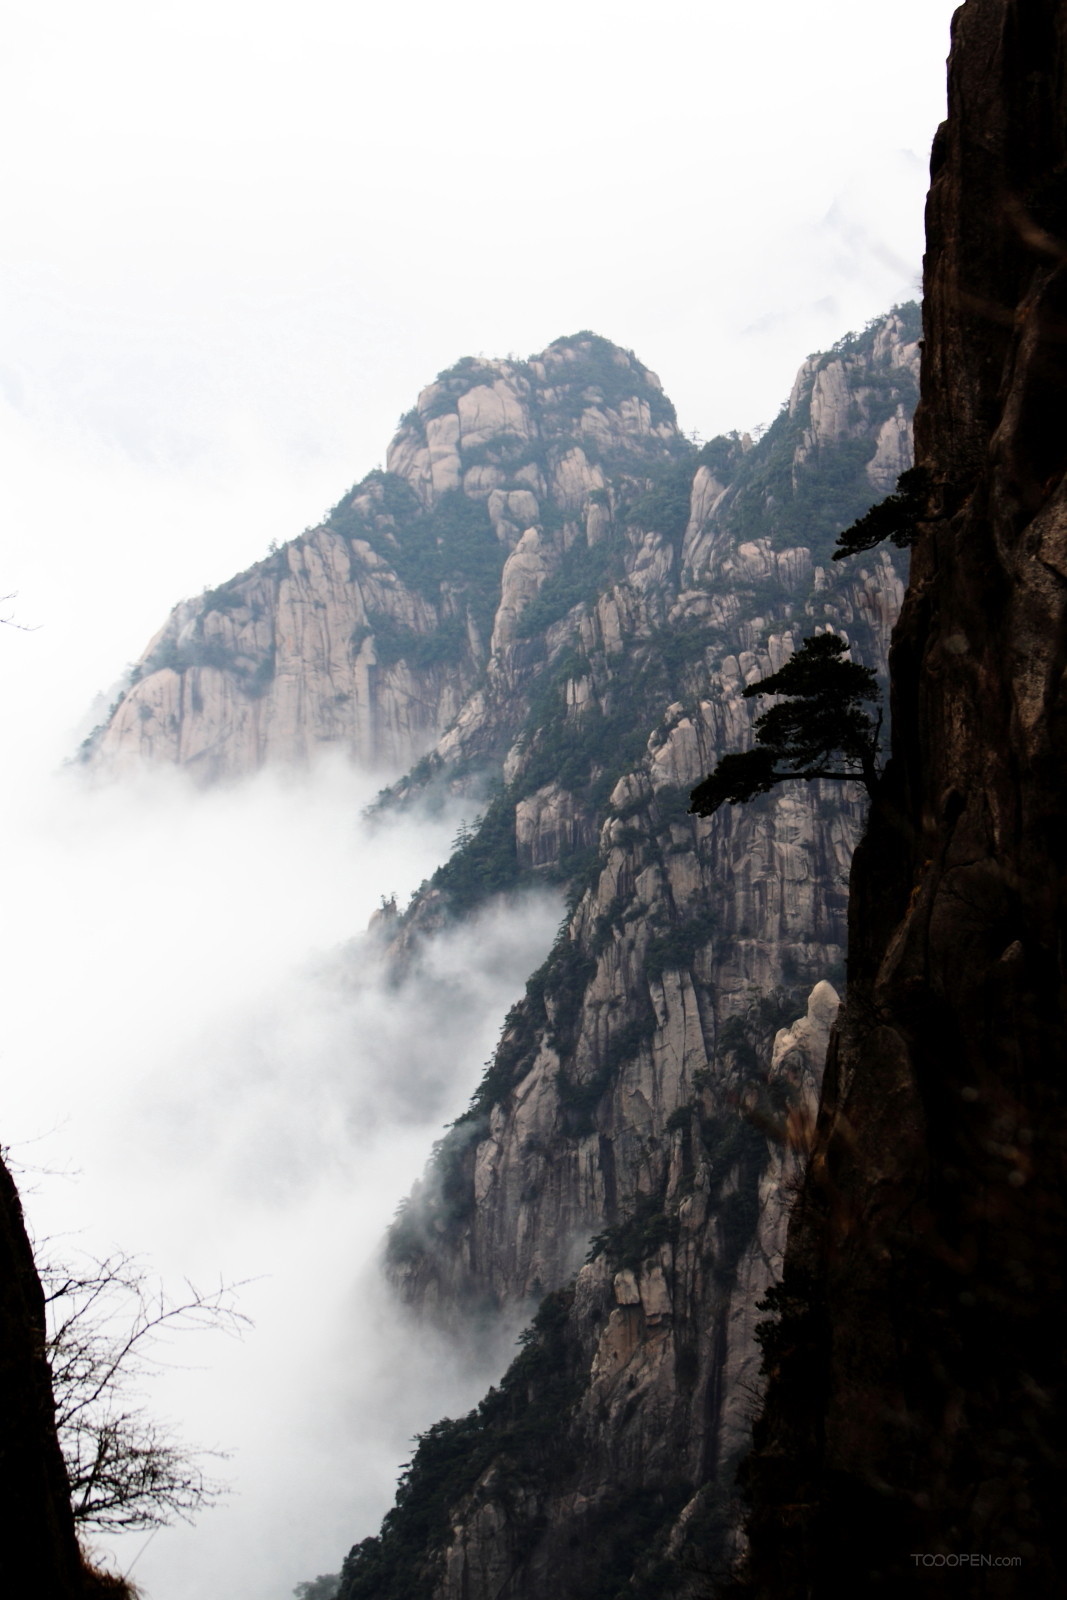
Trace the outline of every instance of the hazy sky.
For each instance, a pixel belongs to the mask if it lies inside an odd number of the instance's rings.
[[[36,631],[0,627],[0,729],[12,778],[4,789],[7,976],[2,1139],[42,1134],[41,1163],[80,1168],[80,1184],[44,1180],[30,1214],[154,1256],[165,1270],[273,1275],[250,1293],[258,1331],[187,1404],[236,1444],[244,1496],[191,1536],[160,1535],[136,1570],[155,1600],[284,1600],[293,1581],[337,1560],[383,1502],[383,1474],[442,1399],[404,1378],[405,1412],[374,1363],[381,1348],[410,1349],[356,1281],[391,1208],[417,1171],[437,1126],[461,1108],[508,1005],[549,942],[558,907],[541,905],[438,952],[421,1000],[388,998],[371,971],[355,997],[322,970],[331,948],[360,929],[382,893],[410,890],[446,851],[455,817],[370,842],[352,820],[376,782],[331,767],[296,786],[275,779],[200,800],[170,783],[90,796],[54,770],[100,712],[99,700],[180,597],[217,583],[310,523],[383,456],[396,419],[437,371],[467,353],[527,355],[585,326],[630,347],[660,375],[686,429],[709,434],[771,421],[803,357],[917,291],[928,146],[942,112],[950,4],[703,0],[546,0],[534,7],[259,0],[9,0],[0,68],[0,493],[2,609]]]
[[[548,0],[529,8],[470,0],[462,7],[232,0],[11,0],[0,67],[0,127],[8,156],[2,181],[1,508],[9,535],[1,589],[21,590],[21,614],[76,642],[84,689],[109,683],[178,596],[218,582],[318,516],[381,459],[396,419],[437,371],[466,353],[526,355],[587,325],[634,350],[659,373],[686,427],[706,434],[772,419],[802,358],[916,289],[929,141],[943,110],[949,0],[899,0],[890,8],[840,0],[771,0],[745,7],[728,0]]]

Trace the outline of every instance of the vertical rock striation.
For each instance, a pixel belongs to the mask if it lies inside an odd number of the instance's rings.
[[[614,1594],[632,1579],[652,1594],[696,1595],[736,1554],[734,1474],[759,1396],[758,1303],[779,1277],[787,1208],[799,1184],[837,994],[821,977],[841,963],[847,866],[863,820],[859,796],[832,784],[793,785],[756,805],[701,821],[687,815],[689,790],[724,751],[750,741],[752,708],[740,690],[784,661],[805,632],[840,629],[858,655],[881,669],[903,587],[887,554],[842,569],[829,561],[835,531],[878,496],[871,470],[888,451],[886,427],[908,404],[919,352],[907,316],[895,316],[806,366],[788,406],[760,445],[720,439],[630,502],[610,489],[586,529],[585,548],[609,558],[583,597],[568,551],[532,602],[539,630],[498,632],[498,654],[476,696],[399,795],[501,750],[501,786],[476,834],[408,910],[400,942],[461,904],[509,845],[515,883],[549,872],[569,882],[571,905],[554,949],[513,1013],[471,1108],[451,1130],[389,1239],[388,1268],[402,1297],[462,1334],[484,1310],[532,1306],[549,1291],[518,1363],[471,1417],[439,1424],[426,1437],[382,1536],[357,1546],[346,1565],[344,1600],[422,1591],[444,1600]],[[541,539],[518,549],[525,583]]]
[[[373,472],[343,498],[327,519],[226,584],[179,605],[144,653],[107,722],[86,742],[85,759],[111,770],[141,760],[179,764],[209,780],[250,772],[269,761],[306,761],[325,746],[343,749],[364,765],[399,771],[421,755],[464,708],[483,676],[492,644],[514,633],[515,620],[583,528],[594,540],[607,477],[634,490],[650,472],[690,452],[656,376],[629,354],[592,334],[578,334],[526,362],[463,360],[423,391],[389,447],[386,472]]]
[[[558,575],[575,571],[575,551],[604,551],[604,564],[585,583],[541,589],[536,602],[539,630],[498,648],[479,691],[430,754],[425,771],[440,780],[498,752],[503,782],[481,831],[411,907],[401,939],[477,889],[507,847],[512,883],[562,876],[573,901],[557,945],[514,1012],[476,1100],[451,1132],[390,1241],[390,1270],[403,1298],[456,1324],[477,1307],[521,1305],[566,1282],[582,1264],[589,1236],[669,1184],[679,1120],[703,1081],[722,1077],[730,1035],[764,998],[795,1009],[814,983],[843,972],[847,871],[865,811],[858,785],[791,784],[747,808],[727,808],[708,821],[688,816],[689,791],[726,751],[749,744],[755,705],[741,691],[782,664],[806,633],[835,628],[881,673],[904,585],[887,553],[843,568],[831,562],[834,536],[852,509],[877,497],[867,471],[878,457],[887,421],[909,411],[919,349],[906,316],[896,314],[803,367],[787,407],[759,446],[719,439],[628,503],[617,490],[592,504],[599,540],[562,553]],[[504,572],[504,612],[521,543]]]
[[[935,140],[929,208],[922,399],[916,422],[916,463],[928,474],[929,500],[892,654],[893,758],[852,871],[848,1002],[828,1065],[814,1158],[789,1240],[768,1403],[750,1473],[753,1592],[777,1600],[837,1593],[842,1577],[868,1594],[1050,1594],[1063,1589],[1065,1156],[1067,775],[1067,100],[1067,6],[1060,0],[969,0],[955,16],[948,119]],[[959,1557],[997,1562],[962,1575]]]
[[[443,1600],[541,1600],[546,1593],[611,1600],[617,1593],[683,1598],[706,1594],[708,1573],[726,1568],[736,1541],[735,1467],[749,1444],[752,1411],[758,1397],[757,1302],[780,1274],[789,1201],[798,1186],[837,995],[822,982],[811,993],[805,1015],[778,1035],[761,1074],[740,1047],[715,1082],[703,1082],[685,1116],[675,1119],[672,1173],[664,1196],[651,1196],[598,1235],[574,1283],[545,1297],[513,1368],[468,1417],[438,1423],[425,1435],[381,1535],[356,1545],[345,1563],[340,1600],[395,1600],[412,1593]]]
[[[388,1240],[388,1272],[407,1304],[469,1338],[472,1317],[544,1308],[518,1364],[474,1415],[430,1430],[383,1538],[360,1545],[347,1565],[345,1600],[423,1593],[458,1600],[606,1594],[660,1562],[679,1595],[699,1592],[699,1565],[728,1560],[737,1518],[732,1483],[758,1394],[757,1302],[779,1275],[787,1201],[798,1184],[845,952],[847,872],[865,810],[855,785],[799,783],[705,821],[688,815],[689,791],[725,752],[748,745],[758,707],[742,689],[781,666],[806,634],[832,628],[882,677],[904,581],[887,552],[837,565],[834,540],[909,464],[919,356],[917,308],[902,307],[805,364],[781,414],[758,442],[735,434],[698,447],[682,437],[656,378],[629,353],[584,332],[525,362],[462,361],[422,393],[391,444],[387,466],[350,492],[325,522],[220,589],[177,608],[87,755],[98,765],[162,759],[217,778],[334,743],[364,762],[413,766],[383,803],[402,804],[439,789],[470,796],[483,813],[394,927],[396,959],[489,896],[547,880],[566,889],[569,907],[554,948],[512,1013],[472,1105],[449,1131]]]

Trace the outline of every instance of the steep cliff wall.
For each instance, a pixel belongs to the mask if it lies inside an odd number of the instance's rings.
[[[338,746],[366,765],[402,771],[454,720],[483,676],[492,639],[509,634],[509,610],[553,571],[578,526],[563,527],[567,514],[588,522],[587,504],[604,491],[606,462],[618,484],[643,484],[648,471],[689,453],[656,377],[627,353],[592,335],[578,335],[528,362],[464,360],[423,391],[389,448],[386,473],[372,473],[341,500],[328,519],[223,586],[179,605],[149,645],[107,722],[86,742],[85,759],[114,769],[138,760],[174,762],[211,778],[251,771],[267,761],[304,761],[326,746]],[[522,540],[523,552],[511,568],[502,605],[501,571]]]
[[[749,743],[755,707],[741,689],[781,665],[805,634],[832,627],[881,674],[904,583],[889,554],[835,565],[834,538],[908,467],[919,354],[917,313],[911,306],[805,363],[782,413],[757,443],[733,434],[699,448],[681,437],[655,378],[629,354],[590,334],[559,341],[530,363],[463,361],[423,393],[389,449],[389,472],[366,479],[316,528],[228,585],[175,611],[87,758],[112,765],[143,758],[182,762],[213,777],[335,741],[364,761],[419,760],[382,803],[399,805],[439,788],[469,794],[483,815],[392,929],[395,958],[489,896],[545,879],[566,885],[570,906],[555,947],[514,1011],[469,1111],[452,1127],[389,1239],[388,1270],[405,1300],[464,1335],[472,1315],[548,1304],[518,1367],[473,1418],[433,1429],[389,1532],[350,1560],[346,1594],[400,1599],[406,1570],[445,1599],[562,1594],[611,1596],[654,1548],[677,1586],[699,1584],[695,1562],[726,1561],[736,1517],[731,1483],[758,1390],[757,1301],[775,1279],[813,1107],[844,954],[847,870],[864,815],[859,792],[837,783],[792,784],[756,804],[702,820],[688,816],[689,791],[724,752]]]
[[[54,1596],[56,1600],[79,1600],[95,1590],[83,1568],[75,1534],[66,1474],[56,1434],[54,1407],[45,1352],[45,1303],[27,1238],[17,1192],[6,1166],[0,1160],[0,1403],[4,1422],[0,1434],[0,1581],[4,1594]]]
[[[702,1078],[718,1078],[730,1053],[728,1022],[741,1023],[762,997],[797,1006],[815,981],[843,972],[847,870],[864,813],[858,792],[834,783],[793,784],[757,804],[702,820],[687,815],[689,791],[722,754],[750,741],[753,706],[740,691],[782,663],[806,632],[843,630],[859,656],[881,670],[904,585],[887,554],[841,568],[830,561],[836,529],[877,496],[886,441],[907,417],[919,350],[904,316],[892,316],[867,335],[805,365],[787,407],[759,446],[717,440],[629,504],[615,491],[589,504],[585,532],[560,559],[558,592],[547,581],[520,615],[538,620],[517,643],[499,643],[482,687],[423,764],[420,776],[440,781],[497,751],[502,782],[476,835],[415,901],[399,942],[474,894],[549,873],[568,881],[573,907],[554,950],[510,1018],[499,1050],[469,1111],[453,1129],[390,1242],[391,1271],[404,1297],[453,1321],[477,1305],[523,1302],[567,1281],[581,1265],[589,1236],[665,1186],[681,1137],[678,1122]],[[583,588],[567,576],[591,552],[604,554]]]
[[[773,1383],[750,1474],[754,1592],[776,1599],[837,1593],[842,1579],[869,1594],[1049,1594],[1063,1592],[1065,1167],[1065,967],[1067,568],[1067,348],[1063,336],[1067,286],[1067,7],[1059,0],[968,0],[955,17],[948,120],[935,141],[929,209],[922,403],[916,422],[917,463],[929,473],[930,494],[893,653],[893,759],[853,871],[848,1004],[830,1060],[814,1158],[789,1243],[781,1324],[772,1349]]]
[[[788,1205],[799,1184],[837,994],[821,977],[841,965],[846,867],[863,818],[859,798],[831,784],[795,785],[755,806],[702,821],[687,816],[689,790],[721,753],[751,738],[751,708],[740,689],[784,660],[804,633],[837,626],[863,657],[881,668],[903,585],[885,554],[843,570],[829,563],[834,533],[884,487],[881,471],[909,466],[909,398],[919,351],[904,316],[805,365],[788,406],[760,445],[721,439],[629,504],[619,496],[591,502],[584,550],[606,544],[606,564],[583,595],[560,557],[558,597],[547,581],[512,612],[538,618],[538,631],[503,640],[479,694],[396,796],[459,773],[494,749],[502,753],[500,786],[473,838],[418,896],[397,933],[397,948],[480,891],[549,872],[569,881],[572,905],[551,955],[513,1012],[471,1108],[452,1129],[389,1240],[389,1269],[402,1296],[461,1331],[485,1308],[545,1301],[523,1356],[475,1414],[430,1430],[381,1537],[357,1546],[345,1567],[344,1600],[422,1593],[449,1600],[570,1594],[612,1597],[633,1579],[636,1595],[694,1595],[736,1555],[735,1465],[746,1450],[759,1389],[758,1302],[779,1276]],[[534,664],[540,668],[514,722],[514,686]],[[813,986],[805,1016],[783,1030]]]
[[[708,1572],[726,1566],[737,1518],[732,1475],[748,1444],[758,1378],[757,1301],[780,1273],[787,1209],[802,1173],[805,1129],[814,1116],[826,1042],[838,1001],[829,984],[812,992],[805,1017],[776,1037],[769,1067],[756,1085],[743,1050],[715,1083],[702,1084],[678,1129],[674,1167],[665,1196],[651,1198],[598,1236],[574,1283],[544,1300],[516,1363],[473,1414],[437,1424],[424,1438],[381,1537],[364,1540],[346,1560],[341,1600],[395,1600],[414,1594],[442,1600],[541,1600],[547,1592],[612,1600],[620,1592],[646,1599],[704,1594]]]

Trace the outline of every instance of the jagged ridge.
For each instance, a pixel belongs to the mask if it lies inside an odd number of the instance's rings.
[[[571,1280],[595,1234],[606,1246],[579,1276],[570,1349],[581,1352],[571,1424],[579,1465],[518,1504],[493,1492],[495,1466],[463,1466],[473,1499],[453,1512],[447,1553],[427,1534],[442,1599],[494,1595],[504,1573],[516,1600],[559,1585],[577,1501],[587,1508],[589,1548],[607,1551],[623,1494],[659,1497],[666,1539],[683,1496],[694,1531],[728,1526],[731,1464],[745,1445],[756,1368],[755,1303],[777,1273],[783,1234],[783,1179],[814,1098],[834,992],[818,980],[841,969],[846,871],[863,816],[860,795],[828,784],[796,785],[737,815],[689,818],[687,792],[724,750],[748,742],[753,709],[741,688],[782,663],[806,631],[834,627],[880,672],[903,585],[884,552],[851,571],[829,562],[835,536],[910,464],[909,420],[917,362],[914,309],[903,308],[805,366],[784,413],[759,443],[734,435],[698,449],[680,436],[656,381],[631,355],[584,333],[530,362],[462,362],[425,391],[393,441],[387,467],[347,495],[328,520],[223,589],[177,609],[91,756],[117,762],[136,752],[222,774],[340,742],[367,759],[406,759],[435,741],[384,804],[445,788],[481,797],[485,817],[393,929],[396,955],[484,897],[546,876],[568,885],[571,907],[554,951],[515,1012],[473,1107],[451,1132],[392,1238],[393,1278],[411,1303],[460,1328],[468,1309],[529,1303]],[[799,1012],[816,984],[812,1013],[771,1065],[773,1025]]]

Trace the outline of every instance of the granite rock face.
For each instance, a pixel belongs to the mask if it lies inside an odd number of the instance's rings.
[[[388,449],[388,472],[372,474],[342,500],[327,520],[214,591],[180,604],[150,644],[107,722],[85,745],[86,760],[115,771],[138,761],[176,763],[209,779],[248,773],[268,761],[305,762],[324,747],[340,747],[361,763],[398,773],[420,757],[460,712],[483,673],[495,633],[498,645],[554,566],[579,523],[595,532],[600,508],[589,503],[605,485],[604,455],[620,483],[686,452],[657,378],[631,355],[592,335],[579,335],[526,362],[463,361],[424,390]],[[561,512],[578,517],[569,531],[560,526]]]
[[[542,535],[525,533],[507,565],[495,650],[479,691],[430,753],[421,778],[441,782],[497,755],[503,787],[489,809],[483,834],[504,826],[516,882],[563,876],[575,902],[552,956],[511,1018],[477,1104],[452,1132],[392,1238],[391,1271],[403,1297],[456,1323],[473,1304],[519,1305],[567,1281],[582,1263],[589,1236],[668,1181],[671,1121],[691,1101],[696,1080],[721,1072],[721,1031],[762,996],[799,1006],[814,982],[842,971],[847,873],[865,811],[861,789],[829,782],[789,785],[747,808],[727,808],[708,821],[688,816],[688,793],[724,752],[748,745],[757,702],[741,698],[746,685],[780,667],[806,634],[832,628],[844,634],[859,657],[884,673],[889,636],[903,593],[902,579],[886,552],[843,568],[829,559],[834,540],[824,531],[815,546],[793,543],[788,517],[844,438],[870,504],[866,466],[876,457],[885,421],[912,394],[919,350],[902,316],[890,316],[861,341],[806,363],[787,412],[762,447],[717,440],[712,463],[682,460],[669,483],[627,505],[613,486],[605,534],[591,545],[576,528],[537,604],[544,632],[504,638],[501,615],[514,616],[509,568],[542,555]],[[402,939],[440,917],[465,868],[481,868],[477,838],[408,912]],[[567,583],[568,573],[601,552],[604,560],[582,600]],[[818,389],[826,372],[853,397],[843,411]],[[410,777],[397,790],[404,799],[418,786]]]
[[[787,1205],[799,1183],[845,948],[847,874],[866,808],[861,789],[831,782],[795,784],[706,820],[688,816],[689,792],[725,752],[748,746],[759,707],[742,689],[782,665],[807,634],[832,628],[881,675],[904,584],[899,561],[882,551],[843,565],[832,560],[835,538],[908,464],[919,355],[917,310],[905,306],[804,365],[787,407],[759,442],[734,434],[698,448],[680,435],[657,379],[630,354],[589,333],[558,341],[530,362],[463,361],[423,392],[390,446],[387,469],[352,489],[326,521],[215,592],[176,608],[87,757],[107,768],[146,758],[184,764],[208,778],[241,774],[270,759],[305,760],[329,744],[368,764],[410,768],[383,803],[400,805],[444,789],[482,808],[464,843],[391,927],[396,960],[492,895],[547,881],[567,889],[568,911],[555,946],[513,1012],[471,1107],[449,1131],[388,1240],[387,1269],[401,1298],[466,1339],[472,1318],[556,1307],[528,1351],[535,1379],[486,1399],[493,1418],[540,1395],[566,1418],[567,1449],[517,1483],[495,1433],[452,1455],[479,1468],[455,1478],[448,1537],[426,1552],[425,1593],[467,1599],[586,1593],[597,1561],[633,1573],[651,1548],[672,1565],[678,1595],[693,1588],[685,1551],[720,1562],[737,1551],[732,1479],[758,1395],[757,1302],[779,1273]],[[382,1590],[374,1551],[349,1563],[347,1600]],[[536,1427],[518,1431],[536,1457]]]
[[[829,627],[845,634],[855,655],[882,670],[904,583],[884,551],[844,567],[831,562],[834,532],[878,496],[868,468],[889,458],[887,423],[910,413],[918,361],[915,322],[901,313],[807,365],[789,408],[764,440],[721,439],[635,492],[612,481],[587,506],[585,527],[565,516],[562,548],[524,533],[511,559],[517,582],[541,581],[525,610],[510,602],[480,689],[395,797],[402,802],[427,783],[462,783],[479,762],[498,761],[498,784],[478,832],[407,911],[396,945],[429,932],[505,861],[513,883],[563,878],[571,903],[554,950],[507,1021],[500,1045],[469,1111],[449,1132],[388,1241],[387,1267],[400,1296],[463,1337],[473,1318],[544,1302],[559,1308],[559,1329],[535,1337],[515,1434],[493,1432],[515,1399],[512,1374],[474,1420],[440,1427],[472,1430],[455,1456],[448,1524],[422,1552],[425,1592],[464,1600],[585,1593],[606,1565],[628,1577],[665,1562],[673,1595],[701,1593],[700,1562],[724,1566],[739,1555],[733,1471],[747,1448],[760,1389],[759,1302],[779,1277],[788,1209],[800,1183],[837,996],[825,976],[841,970],[849,861],[864,818],[863,794],[829,783],[787,786],[757,804],[700,820],[687,815],[689,790],[724,752],[750,742],[755,707],[741,689],[781,665],[806,634]],[[342,1594],[349,1600],[373,1594],[405,1533],[402,1524],[352,1553]],[[569,1396],[558,1453],[538,1455],[536,1418],[559,1401],[558,1383]],[[854,498],[826,522],[824,484],[839,473]]]
[[[592,1587],[627,1539],[626,1562],[639,1575],[650,1565],[648,1547],[659,1543],[659,1581],[671,1595],[698,1593],[694,1573],[678,1555],[695,1528],[717,1552],[733,1517],[732,1474],[748,1447],[760,1380],[754,1325],[761,1319],[756,1303],[780,1275],[789,1202],[799,1183],[814,1117],[828,1034],[839,1002],[831,986],[822,982],[812,991],[805,1016],[777,1034],[762,1090],[766,1114],[760,1131],[749,1121],[733,1131],[734,1148],[710,1149],[697,1124],[709,1125],[721,1104],[725,1083],[698,1091],[691,1121],[675,1128],[671,1179],[664,1202],[674,1221],[669,1229],[646,1210],[641,1234],[618,1229],[577,1276],[568,1310],[573,1372],[580,1393],[567,1418],[558,1418],[552,1451],[570,1470],[533,1475],[524,1493],[516,1493],[506,1451],[495,1457],[452,1510],[452,1533],[437,1561],[431,1592],[441,1600],[486,1600],[502,1592],[521,1600],[537,1600],[550,1590],[577,1594]],[[728,1072],[729,1092],[745,1096],[745,1074]]]
[[[775,1599],[838,1593],[842,1577],[871,1594],[979,1592],[991,1596],[1060,1592],[1065,1580],[1062,1509],[1067,1428],[1062,1340],[1067,1134],[1064,1111],[1067,746],[1064,690],[1067,629],[1067,360],[1062,332],[1067,280],[1067,7],[1058,0],[968,0],[955,17],[948,118],[935,143],[929,206],[922,400],[915,426],[917,463],[927,474],[928,501],[892,653],[893,757],[852,871],[848,1003],[830,1055],[813,1159],[789,1239],[775,1373],[749,1474],[753,1593]],[[981,1572],[959,1573],[959,1552],[979,1553]]]

